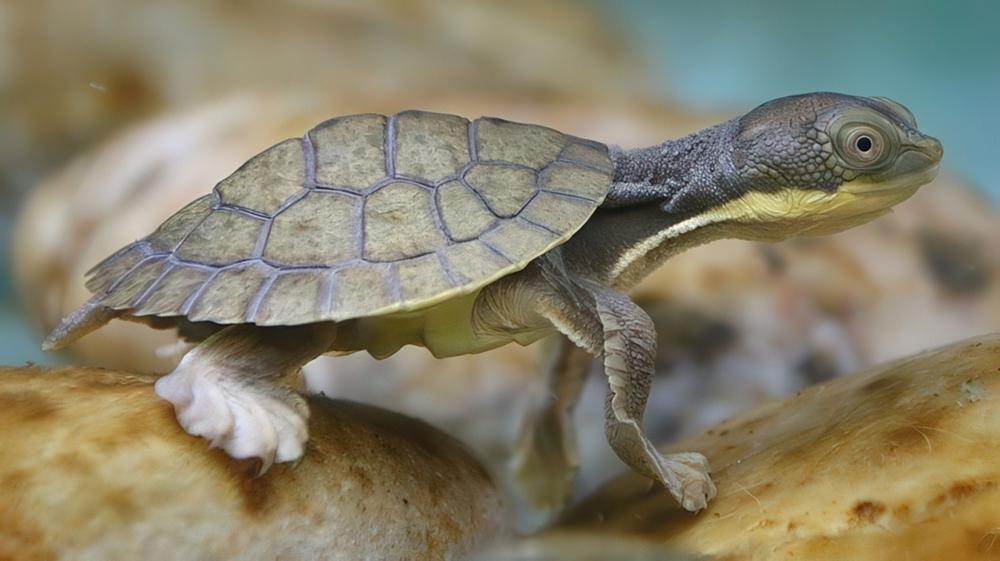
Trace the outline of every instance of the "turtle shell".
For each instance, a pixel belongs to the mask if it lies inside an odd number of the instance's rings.
[[[389,117],[373,114],[346,116],[322,122],[300,139],[288,139],[257,155],[216,186],[212,193],[194,201],[165,221],[155,232],[115,253],[90,271],[87,286],[108,306],[136,316],[184,316],[191,321],[287,325],[347,319],[421,308],[478,288],[526,266],[533,259],[567,240],[590,216],[605,197],[612,180],[612,167],[606,145],[563,134],[550,128],[484,117],[471,122],[455,115],[408,111]]]

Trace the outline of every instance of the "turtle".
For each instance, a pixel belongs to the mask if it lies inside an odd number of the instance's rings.
[[[304,399],[283,380],[320,354],[364,351],[383,359],[407,344],[422,346],[439,358],[481,352],[514,342],[525,345],[558,333],[563,339],[546,379],[552,398],[529,411],[513,459],[515,470],[542,492],[563,496],[577,464],[569,415],[592,357],[600,357],[609,386],[605,407],[607,441],[625,465],[664,485],[684,509],[700,511],[715,494],[706,457],[696,452],[661,454],[643,431],[642,419],[654,372],[656,332],[650,317],[627,296],[628,291],[666,259],[687,248],[721,238],[773,241],[840,231],[883,215],[934,177],[944,150],[938,140],[919,131],[912,112],[889,98],[819,92],[778,98],[721,124],[651,147],[626,149],[527,123],[409,110],[392,115],[364,114],[337,117],[263,151],[141,239],[112,254],[88,272],[86,286],[94,295],[54,329],[42,346],[56,350],[116,318],[172,329],[197,344],[155,387],[156,394],[171,403],[182,428],[239,458],[260,458],[262,471],[275,462],[294,462],[306,452],[308,408]]]

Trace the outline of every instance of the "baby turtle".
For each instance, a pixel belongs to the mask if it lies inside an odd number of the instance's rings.
[[[391,116],[368,114],[334,118],[262,152],[144,238],[116,252],[90,271],[87,286],[95,296],[62,322],[46,340],[45,349],[58,349],[116,317],[179,330],[183,337],[200,342],[171,373],[157,380],[156,393],[173,404],[181,426],[238,458],[260,457],[264,467],[301,458],[306,440],[308,410],[302,397],[278,380],[323,353],[366,351],[380,359],[409,344],[423,346],[439,357],[482,352],[514,341],[525,345],[558,331],[566,337],[548,380],[554,398],[530,416],[515,459],[521,475],[560,496],[576,464],[568,417],[588,365],[574,348],[602,358],[610,388],[606,405],[606,437],[624,463],[664,485],[687,510],[702,509],[715,493],[706,459],[699,453],[660,454],[644,434],[641,422],[654,371],[656,335],[650,318],[625,294],[671,254],[721,237],[776,241],[793,235],[833,233],[881,216],[933,178],[943,151],[938,141],[919,132],[912,113],[892,100],[818,92],[773,100],[738,118],[679,139],[646,148],[624,150],[538,126],[485,117],[472,121],[453,115],[408,111]]]

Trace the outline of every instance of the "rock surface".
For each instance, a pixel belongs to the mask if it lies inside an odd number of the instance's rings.
[[[295,467],[280,463],[258,478],[256,461],[235,461],[180,430],[169,405],[154,396],[149,378],[120,372],[76,368],[58,369],[0,368],[0,558],[27,561],[55,559],[217,559],[428,560],[460,558],[493,537],[501,530],[502,504],[486,472],[459,443],[422,422],[365,405],[314,398],[311,403],[310,440],[305,458]]]
[[[805,390],[785,400],[762,405],[669,448],[673,450],[697,450],[709,457],[719,492],[707,510],[696,515],[680,511],[668,494],[631,473],[616,479],[566,513],[548,537],[564,540],[579,532],[589,538],[624,536],[726,561],[841,560],[984,560],[1000,558],[1000,390],[1000,335],[990,335],[918,355]]]

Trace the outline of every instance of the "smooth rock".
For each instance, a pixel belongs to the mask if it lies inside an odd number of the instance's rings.
[[[150,377],[112,371],[77,368],[56,369],[0,368],[0,559],[185,560],[203,559],[280,560],[458,560],[502,531],[502,503],[487,473],[460,443],[420,421],[366,405],[318,398],[311,399],[310,439],[305,457],[297,465],[277,464],[258,478],[258,461],[236,461],[179,428],[169,404],[154,396]]]

